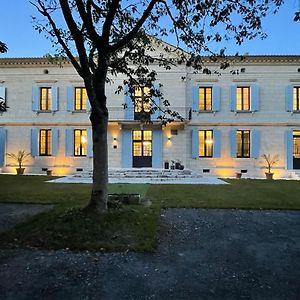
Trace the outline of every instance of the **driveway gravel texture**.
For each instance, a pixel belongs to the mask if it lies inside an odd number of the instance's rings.
[[[124,252],[120,253],[88,252],[72,252],[66,249],[58,251],[45,251],[30,249],[0,250],[0,299],[25,300],[42,299],[159,299],[211,299],[300,300],[300,211],[272,211],[201,209],[169,209],[161,212],[161,224],[159,232],[159,245],[154,253],[142,253]]]

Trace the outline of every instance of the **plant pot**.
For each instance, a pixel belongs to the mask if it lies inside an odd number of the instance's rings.
[[[242,175],[242,173],[237,172],[236,174],[236,178],[239,179],[241,179]]]
[[[164,164],[164,168],[167,169],[169,169],[169,162],[167,160]]]
[[[184,170],[184,165],[180,165],[180,170]]]
[[[16,168],[17,175],[23,175],[25,170],[25,168]]]
[[[52,176],[52,170],[47,170],[46,172],[47,176]]]
[[[266,172],[265,175],[266,175],[266,179],[269,180],[273,180],[273,177],[274,173],[272,173]]]
[[[173,170],[175,169],[175,166],[173,165],[171,165],[170,169]]]

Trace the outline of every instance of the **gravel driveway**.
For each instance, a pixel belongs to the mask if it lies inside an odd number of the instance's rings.
[[[207,300],[211,299],[300,300],[300,212],[292,211],[262,211],[187,209],[170,209],[162,212],[159,247],[154,254],[134,253],[111,253],[89,252],[74,253],[67,250],[57,251],[18,250],[9,251],[3,249],[0,253],[0,299],[60,299],[102,299],[202,299]]]

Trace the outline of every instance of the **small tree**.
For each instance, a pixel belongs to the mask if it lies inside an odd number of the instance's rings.
[[[107,208],[107,193],[108,173],[107,136],[108,114],[105,84],[111,80],[110,75],[124,74],[127,78],[123,83],[129,85],[128,93],[132,94],[134,85],[149,87],[151,96],[160,97],[164,106],[160,107],[155,103],[151,103],[151,112],[161,109],[161,122],[168,122],[181,117],[175,112],[170,110],[168,101],[164,99],[158,89],[153,87],[153,83],[156,79],[156,71],[150,67],[155,64],[168,69],[177,64],[185,64],[198,71],[211,72],[204,66],[202,54],[209,55],[212,62],[217,62],[219,58],[225,58],[225,48],[216,53],[210,49],[210,45],[232,38],[237,44],[241,44],[245,39],[252,39],[258,36],[264,37],[261,20],[269,12],[276,12],[284,0],[232,0],[228,1],[212,0],[97,0],[31,0],[33,4],[44,18],[44,22],[34,18],[35,28],[40,32],[45,32],[58,48],[58,56],[68,58],[78,73],[83,79],[92,108],[90,118],[93,135],[93,185],[89,207],[104,213]],[[153,44],[155,38],[165,38],[172,37],[175,45],[171,47],[161,44],[167,54],[155,56]],[[224,60],[220,65],[224,70],[229,64]],[[188,52],[182,51],[180,47],[185,48]],[[120,86],[118,92],[123,91]]]
[[[23,164],[31,154],[30,153],[26,153],[25,150],[20,150],[16,153],[18,154],[12,153],[7,153],[8,157],[12,158],[13,160],[17,162],[19,169],[22,169],[22,166]]]
[[[268,171],[269,174],[273,173],[272,172],[272,167],[276,165],[279,161],[279,155],[277,154],[273,156],[272,156],[269,154],[263,154],[262,157],[264,159],[265,167]]]
[[[3,53],[7,52],[8,48],[7,48],[6,44],[0,41],[0,53]]]

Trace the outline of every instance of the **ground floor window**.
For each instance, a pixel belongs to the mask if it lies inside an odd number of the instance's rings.
[[[40,129],[39,134],[39,155],[42,156],[51,156],[51,150],[52,144],[51,146],[52,134],[51,129]]]
[[[213,157],[213,131],[211,130],[199,130],[199,157]]]
[[[87,130],[83,129],[75,129],[74,132],[74,156],[86,156],[87,154]]]
[[[237,157],[242,158],[249,158],[250,156],[250,130],[237,130],[236,135],[237,153]]]

